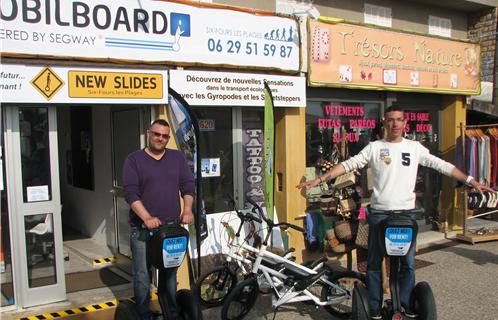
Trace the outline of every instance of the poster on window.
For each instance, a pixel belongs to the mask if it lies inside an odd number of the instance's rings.
[[[201,173],[203,178],[215,177],[219,177],[220,175],[220,158],[205,158],[201,160]]]

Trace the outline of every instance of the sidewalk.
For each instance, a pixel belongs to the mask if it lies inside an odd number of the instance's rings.
[[[34,307],[22,310],[7,311],[2,313],[2,319],[16,319],[26,317],[30,317],[30,319],[39,319],[34,316],[41,315],[48,315],[47,319],[55,317],[49,313],[57,313],[55,318],[67,318],[72,320],[81,319],[104,319],[108,320],[113,319],[114,308],[117,300],[129,298],[133,295],[132,290],[131,283],[113,287],[90,290],[71,293],[67,295],[67,301],[38,307]],[[276,319],[296,319],[298,314],[300,318],[309,319],[322,319],[325,317],[330,319],[331,317],[326,311],[302,304],[298,304],[282,307],[277,314]],[[418,235],[418,248],[422,249],[440,244],[446,243],[456,238],[456,233],[452,232],[448,235],[448,239],[445,239],[445,234],[433,231],[428,231]],[[272,319],[273,315],[271,308],[271,296],[261,296],[257,302],[256,306],[246,319]],[[221,310],[217,308],[204,311],[204,319],[219,319]],[[89,312],[78,312],[79,308],[88,306]],[[66,310],[72,310],[79,313],[71,315],[64,312]],[[341,259],[341,265],[346,266],[344,259]],[[356,261],[353,260],[352,264],[354,269],[356,266]]]

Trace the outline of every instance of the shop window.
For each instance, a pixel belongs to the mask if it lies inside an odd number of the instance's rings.
[[[325,160],[334,164],[356,154],[364,148],[370,141],[379,139],[381,124],[379,120],[380,103],[355,103],[331,101],[313,101],[308,103],[306,110],[306,144],[307,148],[306,159],[307,167],[318,165]]]
[[[427,148],[433,154],[438,155],[438,112],[434,110],[414,109],[407,108],[405,112],[405,116],[408,122],[405,131],[405,138],[418,141]],[[438,198],[441,187],[441,174],[430,168],[419,166],[415,188],[416,197],[416,207],[424,207],[424,216],[417,219],[424,219],[428,223],[438,221]]]
[[[364,4],[364,22],[366,23],[378,25],[386,27],[392,27],[392,12],[391,8],[369,4]]]
[[[71,107],[70,116],[71,135],[69,149],[67,153],[67,175],[68,183],[73,185],[73,186],[90,190],[94,190],[93,146],[92,127],[92,113],[91,108],[79,107]]]
[[[200,130],[199,143],[201,161],[202,189],[207,214],[213,213],[224,212],[231,210],[226,204],[227,194],[233,195],[234,186],[233,163],[232,113],[230,108],[224,108],[211,107],[207,108],[192,108],[193,112],[198,122]]]
[[[19,109],[19,122],[20,140],[23,193],[23,198],[24,202],[28,202],[47,201],[51,200],[51,172],[50,167],[49,144],[48,108],[23,107]]]
[[[452,27],[450,19],[442,18],[434,16],[429,16],[428,21],[428,30],[429,34],[442,36],[447,37],[451,37],[451,31]]]

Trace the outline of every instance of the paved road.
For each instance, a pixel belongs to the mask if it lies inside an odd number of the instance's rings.
[[[450,242],[445,246],[437,249],[423,250],[416,258],[428,266],[417,269],[417,281],[426,281],[430,283],[436,298],[439,320],[498,320],[498,242],[494,241],[472,245],[460,242]],[[276,316],[276,320],[312,319],[316,320],[333,319],[326,311],[302,304],[295,304],[281,308]],[[271,298],[267,296],[260,296],[254,308],[245,319],[250,320],[272,320],[274,315],[271,306]],[[204,310],[204,319],[220,319],[221,310],[217,309]]]

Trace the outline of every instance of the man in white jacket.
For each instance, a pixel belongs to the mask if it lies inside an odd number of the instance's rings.
[[[383,124],[386,130],[386,135],[385,139],[370,142],[359,154],[335,166],[323,175],[313,180],[300,183],[297,188],[310,188],[348,172],[362,168],[369,164],[372,169],[373,181],[373,192],[371,198],[371,207],[375,212],[368,215],[367,219],[369,226],[369,239],[378,239],[380,230],[380,222],[388,217],[389,211],[398,210],[410,210],[415,208],[415,201],[416,197],[414,191],[418,165],[429,167],[466,184],[480,191],[493,191],[492,189],[479,183],[472,177],[464,174],[452,164],[430,154],[429,150],[416,141],[408,140],[403,138],[404,129],[407,122],[403,110],[397,106],[392,106],[386,109]],[[368,249],[367,285],[369,294],[370,310],[371,319],[382,319],[380,312],[383,299],[381,276],[382,252],[378,241],[369,240]],[[409,253],[402,259],[399,279],[400,291],[400,300],[408,317],[417,317],[409,309],[409,301],[411,292],[415,284],[415,246],[413,246]],[[415,214],[410,217],[415,220]]]

